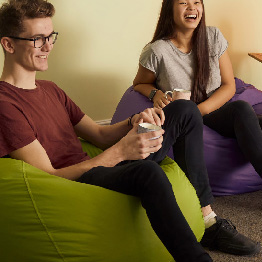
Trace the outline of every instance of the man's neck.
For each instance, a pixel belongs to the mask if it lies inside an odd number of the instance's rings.
[[[4,67],[0,80],[8,83],[19,88],[26,89],[35,89],[36,87],[35,82],[36,72],[25,72],[21,70],[17,70],[13,68],[12,69],[5,66]]]

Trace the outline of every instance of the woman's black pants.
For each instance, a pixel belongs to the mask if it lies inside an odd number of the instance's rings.
[[[91,184],[126,194],[139,197],[154,230],[162,242],[173,257],[177,262],[192,262],[213,261],[198,242],[182,213],[176,201],[172,187],[165,173],[158,164],[163,160],[171,146],[173,146],[175,160],[188,177],[195,188],[200,199],[202,206],[208,205],[213,199],[209,185],[207,174],[203,156],[203,119],[197,107],[193,102],[184,100],[179,100],[169,104],[164,109],[166,119],[163,127],[165,131],[163,145],[159,151],[149,156],[147,160],[132,161],[128,163],[121,163],[114,167],[96,167],[85,173],[80,177],[79,182]]]
[[[261,129],[262,123],[262,118],[257,116],[251,106],[247,102],[239,100],[231,103],[227,103],[219,109],[203,117],[203,121],[205,125],[216,131],[220,134],[226,137],[236,138],[238,144],[240,148],[245,156],[251,163],[258,174],[262,177],[262,133]]]

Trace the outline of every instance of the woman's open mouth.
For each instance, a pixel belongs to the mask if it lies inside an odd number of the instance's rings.
[[[188,20],[196,20],[197,19],[197,15],[185,15],[185,19]]]

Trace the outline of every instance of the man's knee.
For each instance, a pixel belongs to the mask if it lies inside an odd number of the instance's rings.
[[[138,160],[137,163],[137,167],[142,175],[149,176],[151,174],[153,174],[157,176],[162,176],[164,172],[160,166],[159,165],[159,164],[154,161],[148,160]]]
[[[152,187],[153,185],[158,186],[159,186],[162,184],[166,185],[169,184],[169,181],[165,173],[160,166],[156,162],[149,160],[141,160],[137,162],[138,174],[138,179],[141,180],[141,183],[145,184],[148,186]]]

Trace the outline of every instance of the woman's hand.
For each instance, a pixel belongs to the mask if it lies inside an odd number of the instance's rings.
[[[161,109],[163,108],[171,102],[172,102],[172,98],[169,96],[165,97],[167,96],[160,90],[158,90],[153,98],[153,104],[155,108]]]

